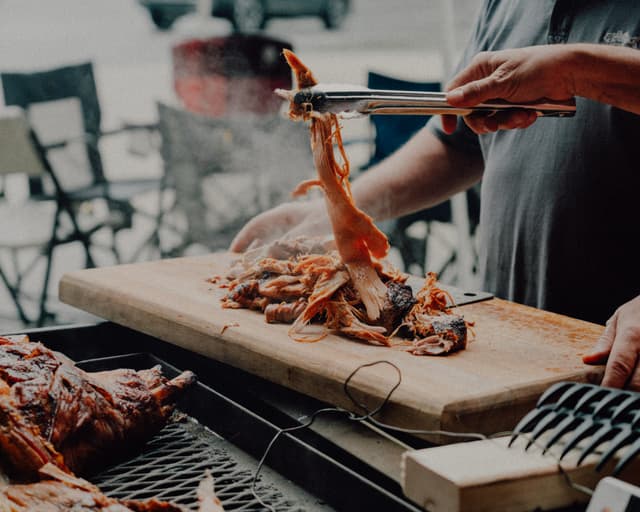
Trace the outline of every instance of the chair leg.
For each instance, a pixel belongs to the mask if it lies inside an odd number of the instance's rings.
[[[46,265],[39,305],[39,313],[37,323],[37,327],[42,327],[47,319],[52,314],[46,310],[48,289],[52,266],[53,254],[55,247],[54,242],[47,245],[46,258]]]
[[[111,231],[111,235],[112,239],[111,248],[110,248],[115,260],[116,264],[118,264],[122,263],[122,257],[119,250],[117,246],[117,235],[118,231],[112,229]]]
[[[14,303],[19,318],[23,324],[27,325],[31,323],[31,321],[26,314],[21,304],[19,295],[18,291],[11,283],[2,268],[0,266],[0,279],[3,283],[8,291]]]

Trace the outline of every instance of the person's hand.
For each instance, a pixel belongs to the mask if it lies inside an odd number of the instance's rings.
[[[547,45],[492,52],[483,52],[476,55],[468,66],[456,75],[446,87],[448,104],[459,107],[470,107],[492,99],[501,99],[513,102],[529,102],[544,98],[555,100],[567,100],[574,96],[574,91],[571,52],[562,45]],[[482,134],[503,129],[526,128],[538,118],[534,112],[522,110],[515,110],[511,112],[500,112],[493,114],[476,113],[463,117],[466,123],[475,133]],[[445,132],[452,133],[457,125],[456,116],[444,115],[442,121]]]
[[[613,316],[607,321],[605,330],[589,354],[583,356],[583,361],[587,364],[602,364],[607,362],[602,385],[617,388],[627,387],[634,390],[640,390],[640,295],[617,309]]]
[[[310,201],[308,202],[288,202],[266,211],[251,219],[237,234],[231,244],[229,250],[236,252],[244,252],[247,248],[268,243],[284,237],[290,238],[303,235],[312,236],[328,234],[331,230],[323,201]]]

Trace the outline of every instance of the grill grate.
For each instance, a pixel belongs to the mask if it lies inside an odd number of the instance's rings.
[[[256,500],[251,491],[255,462],[227,441],[188,416],[184,416],[178,420],[169,424],[147,444],[140,454],[95,476],[92,480],[107,496],[123,499],[141,499],[156,498],[184,506],[190,510],[197,510],[197,500],[196,491],[206,469],[210,470],[215,481],[216,492],[226,511],[261,511],[265,508]],[[265,468],[256,487],[261,499],[278,511],[300,512],[304,509],[292,499],[286,497],[280,489],[291,484]]]

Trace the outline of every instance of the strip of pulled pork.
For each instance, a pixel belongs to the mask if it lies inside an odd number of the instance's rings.
[[[167,422],[179,397],[196,380],[193,372],[185,372],[170,381],[163,375],[159,367],[138,371],[126,369],[91,373],[81,370],[67,357],[25,337],[14,339],[0,338],[0,392],[4,391],[0,407],[5,419],[0,418],[0,428],[12,430],[9,421],[25,422],[51,447],[62,456],[66,467],[78,474],[87,474],[100,469],[138,448],[159,431]],[[57,461],[57,456],[31,443],[33,458],[29,470],[37,469],[46,461],[62,467]],[[26,462],[18,465],[22,472],[27,467]]]
[[[353,286],[365,307],[367,319],[373,321],[378,319],[386,298],[386,288],[375,269],[374,260],[385,258],[390,247],[387,238],[377,227],[368,215],[356,207],[350,188],[349,175],[349,164],[343,149],[339,124],[335,114],[327,113],[310,112],[291,101],[290,117],[295,120],[310,120],[311,145],[318,178],[299,184],[293,195],[301,195],[315,185],[323,190],[328,214],[332,227],[337,250],[352,280]],[[316,85],[317,81],[311,72],[292,51],[285,49],[283,53],[294,74],[298,90]],[[336,158],[334,151],[334,142],[338,144],[342,158],[342,165]]]

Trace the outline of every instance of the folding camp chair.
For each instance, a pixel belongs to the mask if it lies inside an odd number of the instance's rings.
[[[0,201],[0,280],[5,286],[15,306],[18,317],[25,324],[43,325],[52,315],[47,306],[47,296],[54,252],[58,246],[70,243],[80,243],[84,250],[85,266],[94,266],[94,260],[90,250],[92,236],[104,226],[92,223],[89,227],[79,220],[73,208],[73,202],[63,189],[35,133],[31,130],[23,110],[17,107],[9,107],[0,111],[0,175],[21,174],[32,177],[48,176],[53,188],[52,195],[40,195],[37,201],[28,196],[25,201],[12,200],[8,195]],[[44,259],[44,273],[40,281],[42,290],[34,296],[27,296],[24,283],[36,270]],[[37,307],[34,313],[29,313],[25,307],[26,302],[34,303]]]
[[[294,186],[312,174],[312,159],[306,127],[278,116],[262,116],[248,115],[229,118],[215,118],[158,102],[159,129],[161,136],[161,152],[167,176],[175,190],[175,206],[169,215],[170,219],[163,222],[163,226],[178,226],[183,223],[181,239],[168,253],[172,255],[179,255],[196,244],[208,250],[225,250],[239,229],[256,214],[289,198]]]
[[[427,258],[429,235],[430,237],[433,222],[452,223],[452,210],[450,200],[433,207],[398,218],[381,226],[388,236],[391,245],[397,248],[407,271],[413,268],[414,272],[422,274],[427,270],[434,270],[441,276],[450,265],[456,262],[456,249],[452,247],[449,256],[438,269],[424,269]],[[393,153],[426,124],[431,116],[387,115],[379,115],[369,117],[373,130],[373,149],[369,161],[364,164],[362,170],[369,168]],[[398,90],[439,91],[442,86],[437,82],[420,82],[405,80],[371,71],[368,74],[368,87],[375,89]],[[477,189],[473,188],[467,192],[467,201],[471,237],[479,221],[479,195]],[[418,222],[424,222],[426,226],[426,235],[417,237],[412,235],[412,227]]]
[[[47,153],[47,159],[55,170],[61,185],[77,210],[81,205],[100,200],[106,205],[109,222],[105,223],[112,235],[108,247],[117,262],[122,259],[115,238],[119,231],[132,227],[134,213],[144,215],[155,220],[156,216],[135,208],[133,200],[140,195],[152,191],[162,193],[164,183],[160,178],[112,180],[106,176],[100,151],[100,143],[104,137],[132,131],[153,130],[154,126],[127,126],[106,132],[101,129],[101,110],[91,62],[79,64],[31,73],[4,72],[0,74],[6,104],[22,107],[27,113],[30,123]],[[31,178],[31,192],[36,196],[46,191],[46,184],[51,179],[47,176]],[[139,250],[134,252],[134,258],[139,254]]]

